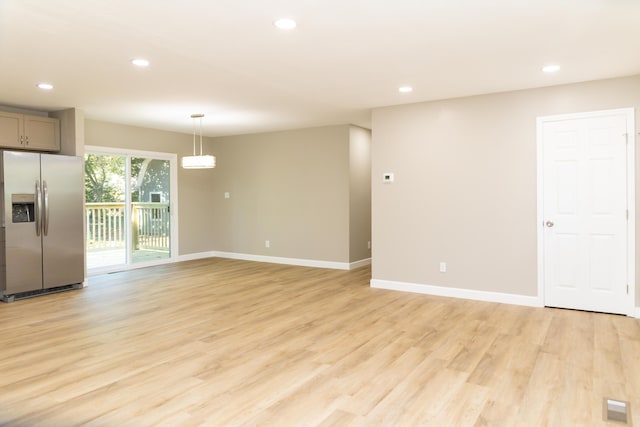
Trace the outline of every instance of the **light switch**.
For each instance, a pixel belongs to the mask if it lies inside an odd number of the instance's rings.
[[[230,197],[230,193],[229,192],[225,192],[224,194],[224,198],[227,199],[231,198]]]

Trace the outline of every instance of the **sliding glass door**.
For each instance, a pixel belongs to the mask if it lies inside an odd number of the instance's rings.
[[[123,265],[127,264],[127,221],[125,173],[126,158],[122,156],[103,154],[85,154],[85,202],[87,269],[92,269]]]
[[[170,200],[170,161],[150,158],[132,157],[131,162],[131,218],[132,261],[135,263],[169,258],[171,253]]]
[[[171,209],[175,176],[176,160],[174,155],[140,152],[117,154],[113,150],[90,147],[85,156],[86,228],[87,269],[91,272],[117,271],[129,268],[134,264],[157,264],[171,259],[173,250],[172,226],[176,218]]]

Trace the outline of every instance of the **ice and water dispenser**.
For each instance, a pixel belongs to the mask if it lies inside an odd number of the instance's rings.
[[[35,194],[11,194],[12,212],[12,223],[35,222]]]

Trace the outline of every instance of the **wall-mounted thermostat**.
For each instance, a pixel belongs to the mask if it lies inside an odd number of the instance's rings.
[[[384,173],[383,176],[383,183],[393,183],[394,179],[394,174],[392,173]]]

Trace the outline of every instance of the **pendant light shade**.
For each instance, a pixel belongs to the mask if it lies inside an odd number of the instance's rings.
[[[193,120],[193,156],[182,156],[182,167],[185,169],[203,169],[214,168],[216,163],[214,155],[202,155],[202,119],[205,114],[192,114],[191,117]],[[196,156],[196,119],[199,119],[199,128],[200,150],[200,154]]]
[[[185,169],[198,169],[215,168],[215,157],[210,155],[199,155],[197,156],[184,156],[182,159],[182,167]]]

